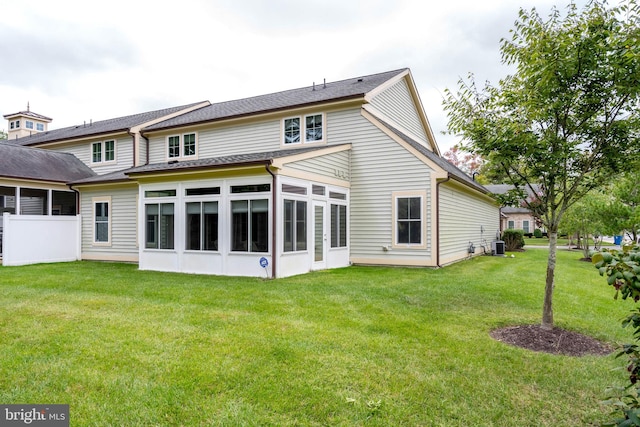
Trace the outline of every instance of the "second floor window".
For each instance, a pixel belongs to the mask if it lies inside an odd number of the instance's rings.
[[[32,121],[25,121],[26,128],[29,129],[33,129],[34,127],[34,122]]]
[[[301,117],[297,117],[287,118],[283,120],[283,143],[286,145],[292,144],[309,143],[322,142],[324,139],[324,114],[312,114]]]
[[[169,136],[167,140],[167,157],[170,159],[187,158],[196,156],[197,148],[197,139],[195,133],[190,133],[186,134]]]
[[[98,163],[115,161],[115,140],[106,140],[108,141],[94,142],[92,145],[92,163]]]

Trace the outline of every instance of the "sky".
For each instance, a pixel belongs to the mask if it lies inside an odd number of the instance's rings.
[[[410,68],[439,147],[443,153],[460,140],[454,136],[445,135],[447,120],[442,104],[445,89],[455,89],[459,79],[473,72],[478,82],[490,81],[495,83],[511,71],[500,63],[500,39],[507,38],[520,9],[536,8],[542,16],[547,16],[553,4],[563,11],[570,0],[482,0],[178,0],[112,0],[103,2],[34,0],[23,2],[0,0],[0,115],[26,110],[28,102],[31,111],[52,118],[49,130],[207,100],[214,103],[318,84],[403,68]],[[7,130],[7,121],[2,119],[0,130]]]

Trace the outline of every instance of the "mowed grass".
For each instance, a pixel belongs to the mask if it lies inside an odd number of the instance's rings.
[[[547,251],[538,249],[515,254],[515,258],[480,257],[438,270],[373,267],[352,267],[275,280],[205,276],[138,271],[136,265],[86,262],[0,268],[0,403],[69,403],[72,426],[568,426],[596,424],[606,419],[609,408],[600,405],[607,385],[624,383],[624,372],[612,370],[624,363],[612,357],[568,357],[531,352],[494,341],[488,334],[494,327],[540,322]],[[555,296],[556,325],[584,333],[613,344],[630,341],[629,331],[621,329],[620,320],[633,305],[613,300],[611,290],[590,264],[578,261],[580,253],[560,251]]]

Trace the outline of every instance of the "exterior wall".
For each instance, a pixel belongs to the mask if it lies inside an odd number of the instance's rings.
[[[535,229],[540,227],[536,227],[536,219],[529,213],[508,213],[503,217],[502,222],[502,230],[505,230],[509,228],[509,221],[513,221],[514,225],[512,228],[517,229],[524,230],[524,221],[529,221],[529,229],[528,233],[533,233]]]
[[[2,257],[2,264],[6,266],[13,266],[40,263],[74,261],[80,259],[80,224],[81,220],[79,216],[11,215],[5,212],[3,216]]]
[[[428,147],[427,140],[427,136],[421,120],[409,90],[406,80],[403,79],[370,100],[372,105],[385,116],[402,127],[407,132]]]
[[[439,194],[440,223],[439,227],[440,261],[441,265],[464,259],[470,255],[468,251],[471,242],[476,247],[476,255],[482,254],[482,247],[486,248],[489,253],[491,249],[491,242],[496,239],[500,224],[499,207],[489,199],[472,193],[456,182],[449,181],[440,185]]]
[[[433,222],[431,193],[432,187],[432,172],[427,165],[392,139],[361,115],[359,110],[353,110],[334,117],[328,124],[331,134],[352,142],[351,167],[350,244],[352,262],[366,264],[417,265],[427,266],[436,264],[433,258],[432,226]],[[394,202],[393,197],[394,192],[411,190],[420,191],[426,195],[422,211],[424,227],[424,248],[397,248],[389,249],[394,243],[392,212]]]
[[[138,262],[137,221],[138,191],[136,183],[125,187],[114,188],[104,187],[100,189],[92,189],[88,187],[80,190],[81,197],[82,231],[82,259],[113,261],[121,261]],[[100,243],[94,243],[94,201],[99,199],[110,201],[110,231],[111,239],[108,244]]]
[[[342,152],[336,153],[296,162],[288,163],[286,167],[293,169],[337,179],[350,180],[350,151],[344,151]]]
[[[140,255],[140,268],[144,270],[154,270],[178,272],[239,276],[272,277],[275,262],[275,277],[285,277],[318,269],[342,267],[349,265],[349,246],[332,247],[330,230],[331,220],[330,210],[333,203],[348,207],[349,188],[301,179],[279,176],[273,177],[262,170],[246,176],[233,176],[231,172],[220,172],[217,177],[169,181],[162,183],[141,184],[139,193],[140,203],[138,219],[139,224],[146,224],[146,204],[172,204],[174,211],[173,249],[146,248],[146,227],[139,227]],[[233,200],[257,200],[268,200],[269,243],[267,251],[234,251],[232,247],[233,233],[231,208]],[[218,225],[217,248],[209,250],[188,250],[187,239],[187,202],[217,202]],[[285,252],[284,245],[284,199],[306,202],[306,249]],[[322,233],[323,256],[320,262],[315,258],[315,234],[314,211],[317,203],[324,206]],[[270,184],[270,191],[240,193],[232,193],[231,186],[257,185]],[[192,196],[187,193],[187,189],[219,187],[219,194]],[[305,191],[298,193],[282,192],[282,186],[295,186]],[[313,193],[313,185],[324,187],[325,191],[320,195]],[[176,191],[169,196],[157,196],[151,192]],[[331,198],[334,191],[343,194],[344,198],[339,200]],[[266,268],[259,263],[263,257],[269,263]],[[276,188],[275,209],[273,202],[273,184]]]
[[[52,150],[62,152],[71,153],[88,166],[93,169],[96,173],[101,175],[129,168],[133,166],[133,142],[131,136],[117,138],[113,137],[99,138],[66,145],[51,147]],[[116,158],[114,162],[92,163],[92,143],[97,142],[103,142],[106,140],[116,140]]]

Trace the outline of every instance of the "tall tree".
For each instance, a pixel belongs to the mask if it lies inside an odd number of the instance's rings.
[[[477,154],[468,152],[458,145],[454,145],[451,149],[443,153],[443,157],[449,162],[457,167],[468,175],[473,177],[475,173],[480,173],[482,167],[484,163],[482,157]]]
[[[488,83],[479,89],[471,74],[467,80],[460,80],[457,92],[448,90],[443,101],[449,120],[449,131],[464,137],[465,149],[498,163],[515,188],[531,188],[538,183],[538,196],[532,208],[548,231],[550,239],[542,318],[542,327],[553,328],[553,299],[558,225],[567,209],[591,190],[631,167],[629,160],[640,153],[639,129],[640,71],[640,9],[634,0],[625,0],[618,6],[608,8],[605,0],[593,0],[580,11],[574,3],[568,6],[564,15],[555,7],[545,20],[533,9],[529,11],[521,9],[510,38],[501,40],[502,62],[514,68],[514,73],[493,86]]]

